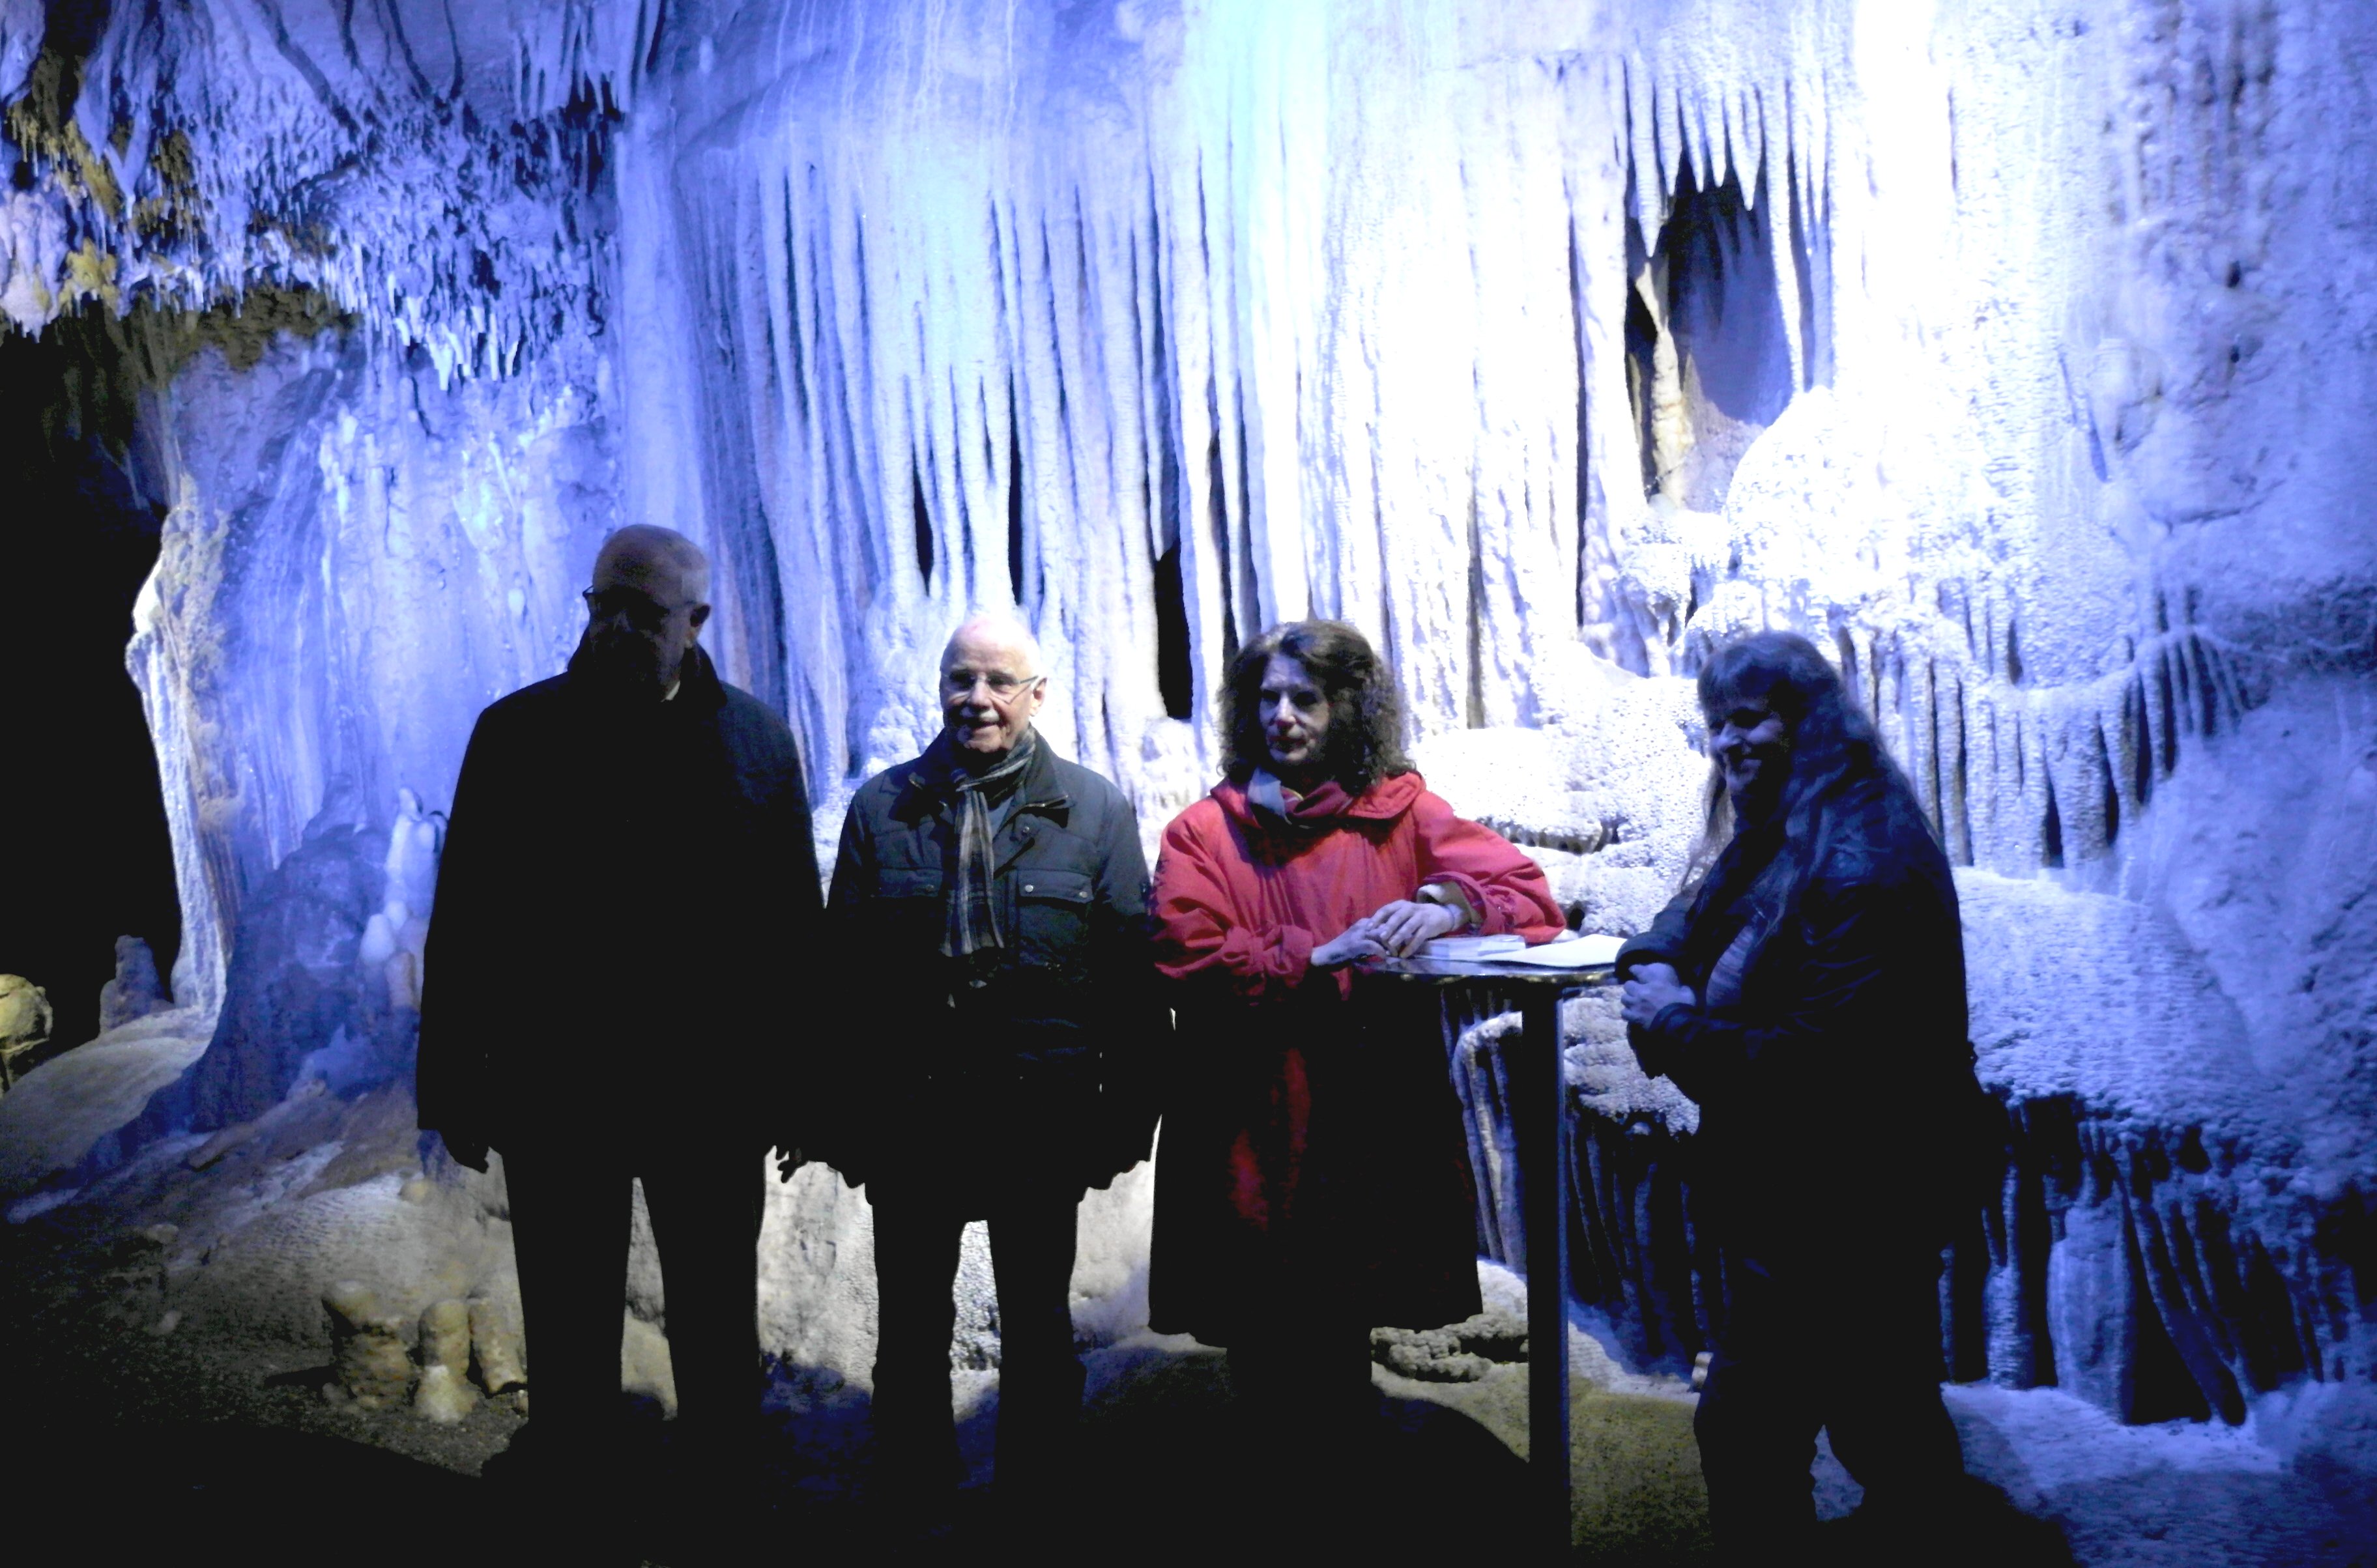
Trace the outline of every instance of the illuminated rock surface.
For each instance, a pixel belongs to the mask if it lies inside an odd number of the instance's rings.
[[[124,936],[116,939],[116,975],[102,987],[99,1028],[104,1033],[170,1006],[170,999],[163,992],[153,953],[148,943],[138,937]]]
[[[2015,1137],[2003,1205],[1963,1253],[1951,1316],[1960,1372],[2016,1455],[2067,1443],[2004,1400],[2048,1384],[2107,1421],[2204,1416],[2289,1456],[2369,1390],[2377,1120],[2377,443],[2375,14],[2339,0],[1593,4],[1021,6],[551,4],[119,7],[79,30],[0,2],[0,130],[33,177],[0,201],[0,309],[30,331],[73,305],[120,310],[137,487],[172,508],[129,654],[155,736],[185,915],[176,1004],[44,1066],[0,1106],[12,1203],[162,1179],[180,1137],[269,1122],[345,1147],[402,1050],[427,903],[418,884],[476,708],[562,663],[596,543],[628,519],[681,526],[716,557],[722,669],[788,715],[829,843],[848,789],[930,731],[929,655],[969,604],[1020,605],[1050,652],[1054,742],[1126,786],[1152,831],[1212,777],[1214,683],[1236,643],[1277,617],[1343,613],[1377,635],[1402,673],[1421,766],[1451,800],[1531,847],[1584,926],[1630,931],[1667,896],[1697,826],[1690,674],[1712,640],[1748,624],[1796,626],[1838,654],[1963,867],[1977,1043]],[[1630,1357],[1677,1365],[1698,1332],[1679,1184],[1692,1108],[1635,1074],[1603,1003],[1570,1009],[1588,1213],[1575,1281]],[[310,1311],[366,1233],[458,1297],[501,1277],[500,1194],[433,1180],[460,1207],[406,1217],[392,1132],[380,1168],[333,1188],[338,1158],[256,1210],[257,1289]],[[809,1170],[770,1199],[764,1313],[770,1346],[800,1364],[863,1376],[870,1274],[861,1199]],[[1093,1341],[1128,1341],[1137,1309],[1136,1187],[1099,1201],[1076,1310]],[[110,1110],[203,1032],[216,1046],[143,1127]],[[1473,1040],[1465,1067],[1483,1175],[1508,1139]],[[961,1360],[991,1358],[974,1276]],[[332,898],[311,866],[333,839],[353,874]],[[74,1110],[32,1126],[44,1077]]]

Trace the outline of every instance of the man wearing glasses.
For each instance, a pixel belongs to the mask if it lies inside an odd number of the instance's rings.
[[[757,1248],[770,1144],[792,1135],[767,1112],[763,1087],[783,1082],[791,1040],[781,1006],[787,965],[816,950],[821,907],[808,808],[794,739],[779,715],[721,679],[697,640],[710,612],[708,563],[691,540],[664,529],[636,525],[611,535],[594,563],[588,628],[565,673],[503,697],[479,716],[457,786],[426,956],[418,1075],[420,1121],[462,1165],[485,1170],[491,1147],[502,1153],[535,1401],[529,1477],[567,1491],[548,1522],[577,1535],[586,1562],[625,1550],[615,1508],[622,1333],[633,1182],[640,1177],[659,1250],[687,1474],[723,1483],[761,1396],[756,1319]]]
[[[999,1303],[1001,1381],[996,1457],[997,1499],[1014,1525],[1052,1522],[1084,1377],[1073,1349],[1069,1298],[1080,1198],[1148,1156],[1154,1123],[1149,1061],[1162,1025],[1144,943],[1147,878],[1133,808],[1109,780],[1058,755],[1033,725],[1048,687],[1033,634],[1011,616],[971,618],[950,637],[938,674],[944,727],[921,756],[869,778],[855,794],[843,827],[828,906],[845,984],[880,1004],[879,1024],[853,1044],[822,1156],[867,1191],[874,1212],[879,1326],[874,1401],[879,1490],[907,1524],[932,1520],[960,1472],[951,1410],[952,1287],[965,1223],[986,1219]]]

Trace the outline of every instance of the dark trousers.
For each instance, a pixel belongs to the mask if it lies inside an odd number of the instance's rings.
[[[591,1152],[591,1136],[563,1142],[524,1142],[502,1150],[521,1290],[532,1418],[555,1458],[598,1458],[608,1448],[620,1411],[622,1336],[634,1180],[640,1176],[660,1255],[670,1353],[682,1435],[695,1445],[728,1441],[751,1426],[762,1395],[757,1319],[757,1245],[765,1195],[765,1170],[758,1148],[694,1143],[615,1153]]]
[[[950,1353],[956,1315],[952,1291],[967,1214],[984,1210],[984,1199],[951,1188],[944,1192],[872,1189],[879,1318],[874,1411],[882,1478],[896,1488],[938,1490],[960,1477],[952,1409]],[[1077,1242],[1079,1186],[1041,1183],[1018,1187],[988,1199],[987,1223],[998,1311],[1000,1370],[996,1467],[1001,1491],[1033,1489],[1061,1478],[1079,1413],[1084,1372],[1074,1351],[1069,1294]]]
[[[1231,1384],[1239,1402],[1253,1419],[1276,1430],[1339,1427],[1368,1413],[1371,1398],[1369,1331],[1349,1313],[1341,1312],[1309,1317],[1295,1314],[1242,1331],[1227,1348]]]
[[[1288,1556],[1315,1558],[1353,1549],[1345,1532],[1360,1515],[1355,1491],[1376,1458],[1370,1452],[1365,1426],[1377,1408],[1370,1370],[1369,1331],[1345,1299],[1283,1298],[1274,1313],[1235,1331],[1227,1348],[1227,1367],[1237,1410],[1238,1438],[1252,1475],[1267,1479],[1233,1501],[1245,1516],[1245,1527],[1275,1541]],[[1293,1485],[1276,1485],[1277,1478],[1291,1478]]]
[[[1717,1544],[1727,1559],[1777,1559],[1814,1530],[1811,1465],[1818,1431],[1829,1431],[1834,1453],[1868,1494],[1859,1516],[1915,1537],[1944,1516],[1964,1484],[1960,1445],[1942,1402],[1937,1256],[1885,1261],[1754,1263],[1727,1259],[1726,1319],[1694,1420]]]

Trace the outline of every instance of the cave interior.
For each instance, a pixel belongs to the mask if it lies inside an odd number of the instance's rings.
[[[1536,857],[1579,930],[1638,931],[1685,874],[1707,765],[1690,678],[1727,636],[1780,626],[1825,648],[1910,777],[1957,872],[1979,1073],[2003,1115],[2003,1178],[1950,1253],[1941,1318],[1967,1461],[2089,1563],[2377,1562],[2377,528],[2376,11],[2344,0],[1117,0],[1001,7],[814,0],[0,0],[0,466],[11,491],[6,809],[12,864],[0,965],[48,996],[0,1111],[9,1330],[46,1410],[76,1408],[173,1487],[255,1485],[192,1455],[191,1420],[230,1420],[246,1473],[384,1458],[450,1504],[519,1422],[494,1388],[459,1423],[322,1405],[308,1381],[336,1337],[323,1292],[356,1280],[408,1326],[441,1301],[517,1301],[502,1189],[413,1139],[409,1063],[445,813],[478,710],[567,661],[596,547],[627,522],[681,529],[715,564],[711,653],[797,735],[827,865],[851,791],[934,734],[933,657],[968,610],[1015,610],[1036,629],[1053,676],[1042,732],[1122,787],[1154,837],[1216,775],[1218,685],[1240,643],[1282,619],[1350,619],[1388,656],[1429,786]],[[1610,997],[1565,1006],[1573,1351],[1611,1422],[1576,1538],[1594,1561],[1704,1557],[1688,1380],[1726,1293],[1692,1208],[1694,1105],[1635,1066]],[[813,1167],[771,1183],[759,1276],[763,1341],[819,1496],[853,1484],[873,1344],[866,1201]],[[1084,1206],[1075,1333],[1113,1409],[1200,1384],[1196,1349],[1146,1333],[1147,1169]],[[1447,1063],[1467,1116],[1489,1300],[1523,1271],[1502,1013],[1448,1010]],[[955,1348],[978,1479],[997,1388],[997,1324],[979,1226],[967,1238]],[[1483,1329],[1458,1376],[1380,1351],[1396,1396],[1514,1443]],[[673,1408],[663,1301],[641,1207],[622,1341],[625,1384],[656,1414]],[[1845,1513],[1855,1488],[1825,1455],[1819,1503]]]

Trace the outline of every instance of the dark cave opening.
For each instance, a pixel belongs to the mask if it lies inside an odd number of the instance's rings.
[[[1229,589],[1233,566],[1225,476],[1217,425],[1215,434],[1209,441],[1207,457],[1209,482],[1208,526],[1216,554],[1222,613],[1222,657],[1224,663],[1236,658],[1240,642],[1233,597]],[[1209,410],[1213,407],[1210,383],[1208,389]]]
[[[172,852],[156,762],[138,692],[125,668],[135,600],[157,557],[164,505],[145,490],[130,441],[130,403],[111,394],[122,383],[119,341],[97,323],[68,316],[40,337],[0,336],[0,466],[12,495],[6,536],[11,589],[0,625],[0,694],[15,731],[14,761],[0,780],[0,817],[10,830],[10,893],[0,908],[0,968],[45,988],[54,1016],[49,1054],[89,1040],[97,1031],[100,990],[114,973],[113,939],[125,933],[147,940],[167,980],[182,938]]]
[[[1153,584],[1157,638],[1157,670],[1159,688],[1166,715],[1177,719],[1188,719],[1193,712],[1194,697],[1190,629],[1187,609],[1179,544],[1176,541],[1155,561]]]
[[[1012,600],[1020,607],[1031,605],[1039,596],[1035,593],[1027,598],[1025,588],[1025,564],[1027,557],[1027,536],[1023,491],[1025,481],[1019,427],[1010,412],[1007,462],[1007,565]],[[1013,393],[1010,386],[1009,406],[1011,410]]]
[[[936,563],[936,552],[933,528],[921,479],[922,464],[912,462],[912,505],[913,536],[916,560],[925,587],[929,592]]]
[[[2128,1313],[2134,1336],[2133,1352],[2122,1382],[2123,1419],[2133,1425],[2148,1425],[2173,1420],[2208,1421],[2213,1414],[2210,1402],[2167,1329],[2150,1287],[2135,1228],[2126,1228],[2127,1268],[2132,1284]]]
[[[1666,219],[1654,237],[1628,229],[1630,287],[1625,323],[1629,377],[1646,492],[1702,512],[1720,510],[1734,471],[1750,443],[1781,414],[1801,384],[1793,361],[1794,327],[1798,328],[1802,365],[1814,361],[1810,282],[1814,260],[1801,224],[1791,222],[1789,236],[1797,297],[1786,307],[1772,225],[1792,197],[1762,172],[1754,206],[1735,170],[1721,182],[1703,185],[1687,169],[1678,179]]]
[[[1624,324],[1629,396],[1635,417],[1635,433],[1641,481],[1646,493],[1655,493],[1660,487],[1653,435],[1653,388],[1659,328],[1639,291],[1629,291]]]
[[[1717,178],[1706,161],[1678,169],[1662,216],[1647,228],[1639,219],[1626,223],[1625,374],[1642,492],[1662,529],[1689,528],[1688,517],[1712,520],[1723,514],[1735,474],[1751,445],[1783,413],[1801,388],[1830,378],[1830,356],[1814,295],[1827,260],[1822,225],[1801,220],[1786,164],[1774,159],[1747,186],[1738,166]],[[1657,665],[1654,646],[1674,656],[1675,672],[1694,674],[1707,653],[1710,633],[1689,623],[1740,564],[1695,560],[1679,602],[1621,605],[1616,658],[1628,668],[1647,674]],[[1639,214],[1640,182],[1657,173],[1637,168],[1629,173],[1627,208]]]

